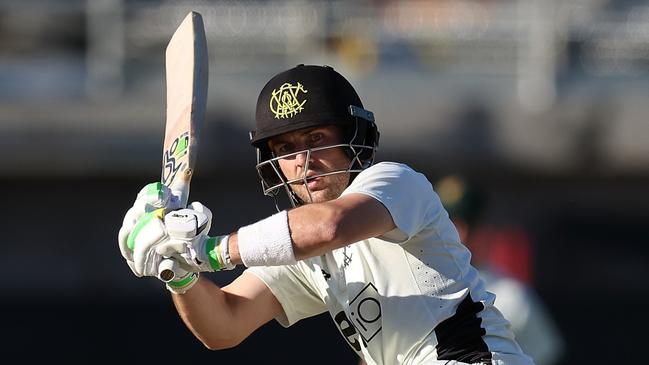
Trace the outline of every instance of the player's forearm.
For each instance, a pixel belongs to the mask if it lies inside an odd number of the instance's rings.
[[[322,203],[306,205],[290,211],[288,216],[289,224],[295,255],[298,260],[321,255],[332,250],[340,248],[346,245],[383,234],[395,228],[395,224],[386,208],[378,201],[370,197],[359,194],[352,194],[345,197]]]
[[[209,280],[205,278],[201,278],[192,289],[181,295],[173,294],[173,301],[179,314],[186,325],[197,338],[208,348],[214,350],[228,348],[235,346],[239,341],[236,337],[231,312],[227,302],[226,293]]]
[[[337,213],[331,209],[327,209],[322,206],[314,204],[307,209],[302,209],[303,207],[288,212],[288,221],[293,250],[296,259],[301,260],[307,258],[321,255],[340,246],[342,241],[336,235],[337,220],[335,217]],[[229,252],[232,263],[238,265],[243,263],[239,249],[239,236],[237,232],[230,234],[229,241]],[[255,244],[255,242],[250,242],[247,244]]]
[[[361,194],[353,194],[343,198],[323,203],[310,204],[288,211],[288,225],[293,253],[296,259],[300,260],[321,255],[354,242],[383,234],[395,228],[395,224],[386,208],[377,200]],[[230,237],[229,245],[232,262],[236,264],[242,264],[240,255],[238,233],[233,233]],[[255,244],[255,242],[248,242],[244,244]]]
[[[293,242],[293,248],[296,259],[300,260],[321,255],[350,243],[346,238],[345,232],[341,231],[342,223],[346,212],[334,203],[323,203],[306,205],[288,212],[289,229],[291,233],[291,238]]]

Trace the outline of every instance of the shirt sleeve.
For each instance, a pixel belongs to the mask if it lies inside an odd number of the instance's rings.
[[[442,209],[437,196],[433,190],[432,185],[424,175],[415,171],[406,165],[397,163],[381,162],[361,172],[344,192],[342,196],[354,193],[361,193],[371,196],[383,204],[390,213],[397,228],[377,238],[397,243],[404,243],[419,233],[429,225],[435,214],[440,214],[436,210]]]
[[[322,313],[327,309],[323,300],[317,293],[314,287],[298,264],[292,265],[267,267],[261,266],[248,268],[247,270],[261,279],[270,290],[280,303],[283,309],[284,313],[275,318],[283,327],[288,327],[303,319]]]

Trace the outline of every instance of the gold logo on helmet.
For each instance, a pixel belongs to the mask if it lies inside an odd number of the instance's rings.
[[[285,118],[289,118],[301,112],[306,101],[306,99],[299,101],[300,93],[307,93],[308,91],[304,89],[303,85],[298,82],[296,87],[290,83],[285,83],[278,89],[273,90],[270,100],[270,109],[275,115],[275,119]]]

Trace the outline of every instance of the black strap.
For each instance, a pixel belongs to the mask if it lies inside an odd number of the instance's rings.
[[[490,364],[492,357],[487,345],[481,337],[487,333],[481,326],[482,319],[476,315],[484,309],[484,305],[480,302],[474,302],[469,294],[459,305],[454,315],[440,323],[434,330],[437,338],[438,343],[436,347],[439,360],[452,360],[469,363],[474,363],[481,362]]]

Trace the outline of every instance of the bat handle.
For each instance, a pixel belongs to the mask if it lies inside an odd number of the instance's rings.
[[[172,280],[176,277],[176,273],[178,268],[177,262],[169,258],[164,258],[160,263],[158,267],[158,278],[164,282],[168,282]]]

